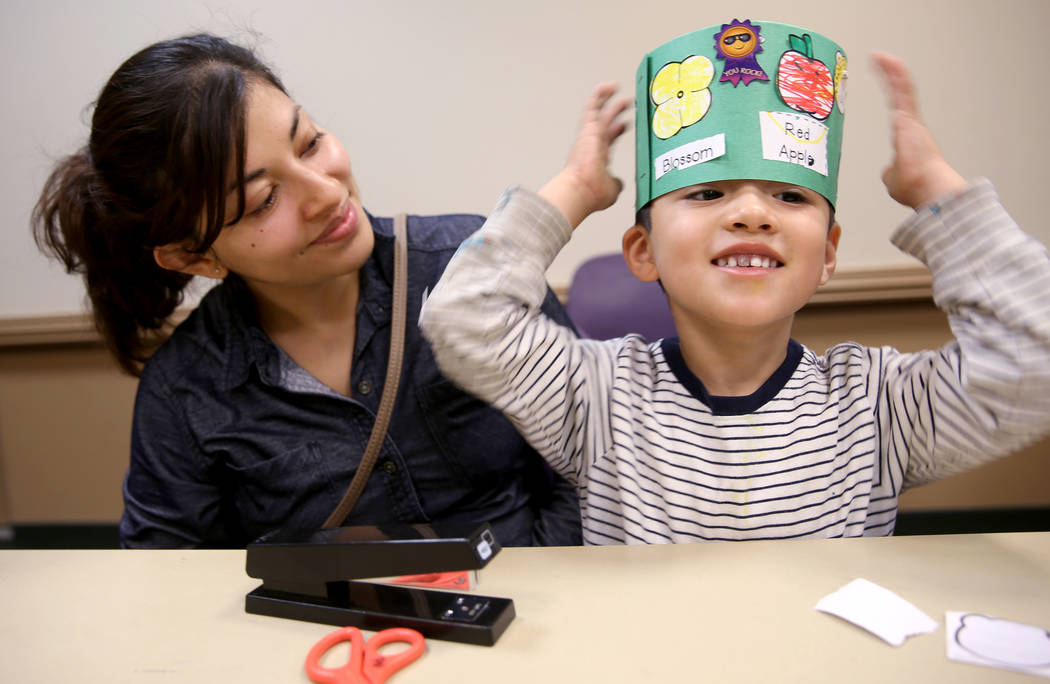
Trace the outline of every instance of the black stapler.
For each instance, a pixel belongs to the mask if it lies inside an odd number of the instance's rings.
[[[478,569],[484,567],[501,549],[488,523],[465,533],[449,526],[397,525],[355,526],[306,531],[278,531],[247,546],[247,574],[264,582],[246,596],[245,609],[249,613],[378,631],[390,627],[409,627],[429,638],[492,646],[516,615],[511,599],[389,585],[357,579]]]

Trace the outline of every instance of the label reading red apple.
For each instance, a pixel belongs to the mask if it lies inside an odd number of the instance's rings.
[[[778,65],[776,84],[781,98],[788,107],[811,115],[820,120],[826,119],[830,114],[834,105],[834,84],[831,72],[825,64],[813,57],[812,37],[808,34],[802,36],[790,35],[789,40],[791,48],[782,55]]]
[[[809,115],[793,112],[773,112],[766,111],[758,113],[759,117],[763,159],[797,164],[824,176],[828,176],[828,127]]]

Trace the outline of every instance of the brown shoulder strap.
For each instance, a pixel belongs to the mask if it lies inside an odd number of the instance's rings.
[[[340,526],[349,514],[362,492],[383,444],[392,413],[400,377],[403,357],[406,317],[407,279],[407,257],[406,214],[399,214],[394,219],[394,233],[395,241],[393,300],[389,357],[384,387],[374,425],[360,464],[342,500],[324,523],[325,528]]]

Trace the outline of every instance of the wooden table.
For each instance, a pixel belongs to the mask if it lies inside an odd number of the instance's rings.
[[[513,598],[518,616],[493,648],[429,640],[424,657],[392,677],[391,684],[419,682],[879,682],[981,682],[1046,681],[1010,672],[948,661],[945,654],[944,611],[978,612],[1040,626],[1050,627],[1050,532],[622,547],[506,548],[482,573],[478,593]],[[307,682],[302,663],[311,645],[332,627],[244,613],[244,595],[260,583],[244,574],[245,551],[106,551],[0,551],[0,682]],[[813,610],[817,600],[857,577],[872,580],[911,601],[941,625],[933,634],[914,637],[897,649],[845,621]]]

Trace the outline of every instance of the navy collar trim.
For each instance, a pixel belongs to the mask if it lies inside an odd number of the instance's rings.
[[[754,393],[744,396],[719,396],[709,394],[700,379],[695,376],[686,364],[681,352],[679,338],[664,338],[660,343],[667,363],[678,380],[691,394],[710,408],[714,415],[742,415],[755,412],[777,395],[793,374],[802,358],[804,348],[793,339],[789,340],[785,359],[777,369]]]

